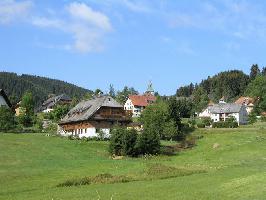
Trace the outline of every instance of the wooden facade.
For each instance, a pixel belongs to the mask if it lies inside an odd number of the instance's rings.
[[[129,112],[124,111],[123,108],[122,108],[101,107],[90,119],[82,121],[65,123],[61,124],[60,125],[63,130],[67,132],[74,132],[75,130],[92,128],[99,129],[109,129],[118,124],[119,125],[124,126],[130,123],[131,121],[131,113]]]
[[[128,125],[131,121],[131,113],[125,111],[122,106],[111,97],[109,96],[102,96],[87,101],[83,101],[70,110],[68,114],[63,118],[59,124],[59,134],[67,136],[68,135],[74,135],[80,137],[80,138],[85,137],[97,137],[98,134],[104,132],[107,138],[110,134],[110,131],[113,126],[117,125],[124,126]]]

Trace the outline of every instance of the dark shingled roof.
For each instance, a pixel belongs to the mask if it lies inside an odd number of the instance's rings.
[[[12,105],[7,96],[3,89],[0,89],[0,96],[4,96],[3,97],[5,100],[7,104],[11,109]]]
[[[242,105],[234,103],[218,103],[220,104],[216,104],[210,107],[210,112],[213,113],[219,114],[224,113],[236,113],[240,112],[240,111],[242,107]]]
[[[43,103],[39,110],[40,111],[46,110],[47,108],[51,108],[55,106],[58,103],[56,102],[63,101],[71,101],[72,99],[68,96],[65,94],[60,94],[62,95],[55,96],[48,99]]]
[[[85,101],[83,101],[78,104],[72,109],[69,112],[61,121],[60,124],[64,124],[65,123],[82,121],[87,120],[91,117],[102,107],[122,108],[124,107],[121,105],[110,96],[100,96],[102,97],[97,97],[91,100]]]

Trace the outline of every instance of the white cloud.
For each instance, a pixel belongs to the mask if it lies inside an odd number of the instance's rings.
[[[68,7],[67,5],[67,9],[71,16],[79,20],[83,20],[83,21],[93,25],[101,29],[106,30],[111,30],[111,25],[108,17],[102,13],[97,11],[91,10],[93,9],[83,3],[72,2]]]
[[[57,30],[61,31],[67,34],[70,34],[73,39],[73,44],[69,44],[63,45],[69,47],[66,49],[71,49],[83,53],[93,52],[100,51],[105,47],[101,44],[105,34],[109,33],[113,29],[109,19],[106,15],[101,12],[94,10],[86,4],[82,3],[73,2],[66,6],[65,13],[65,17],[57,16],[52,18],[42,17],[34,17],[32,21],[33,25],[43,28],[53,28]],[[57,45],[48,45],[51,46],[59,46]]]
[[[0,3],[0,24],[8,24],[14,21],[19,20],[20,20],[28,15],[31,8],[32,8],[33,4],[31,1],[24,1],[18,2],[14,0],[1,0]]]

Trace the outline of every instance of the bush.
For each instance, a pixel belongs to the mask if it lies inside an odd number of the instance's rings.
[[[107,135],[104,131],[100,129],[97,134],[98,141],[105,141],[107,137]]]
[[[121,156],[123,152],[123,135],[124,135],[126,130],[122,128],[116,127],[113,130],[112,128],[111,134],[109,148],[109,152],[112,154],[119,156]]]
[[[205,123],[198,123],[197,126],[199,128],[205,128]]]
[[[50,123],[46,129],[44,131],[48,133],[54,133],[54,135],[57,131],[57,127],[58,128],[57,124],[51,123]]]
[[[232,122],[224,121],[226,122],[220,121],[218,122],[214,122],[212,125],[213,128],[237,128],[238,127],[238,123],[236,122]]]
[[[187,149],[187,148],[191,148],[195,146],[196,144],[196,137],[192,136],[193,135],[188,135],[181,143],[181,147]]]
[[[139,135],[137,142],[137,147],[138,153],[142,155],[149,154],[154,155],[160,152],[160,137],[156,132],[149,129],[144,129],[143,133]]]
[[[122,147],[122,154],[125,155],[131,156],[135,156],[139,153],[138,152],[136,148],[136,143],[138,135],[137,136],[137,131],[133,129],[131,130],[126,130],[123,136]]]
[[[212,123],[212,121],[210,117],[206,117],[202,119],[202,123],[206,126],[210,126]]]
[[[134,130],[128,130],[124,128],[114,128],[111,132],[110,142],[109,147],[109,152],[114,155],[119,156],[136,156],[140,155],[151,154],[153,155],[159,153],[160,149],[160,136],[157,134],[153,132],[144,131],[143,133],[138,135],[136,131]]]
[[[261,116],[261,120],[262,122],[266,122],[266,116]]]
[[[171,121],[165,123],[163,131],[163,136],[162,140],[163,139],[169,140],[174,139],[176,138],[178,134],[178,130],[174,121],[173,120],[169,120]]]
[[[195,127],[196,123],[197,124],[195,119],[190,119],[189,118],[188,123],[191,127]]]
[[[249,115],[248,120],[249,124],[253,124],[257,122],[257,116],[255,112],[251,112]]]
[[[15,118],[14,114],[11,109],[5,106],[0,106],[0,131],[6,131],[12,129],[16,128],[15,127]]]

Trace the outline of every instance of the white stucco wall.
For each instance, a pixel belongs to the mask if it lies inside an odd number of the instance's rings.
[[[124,110],[127,110],[132,111],[132,117],[140,117],[141,114],[144,109],[144,107],[135,107],[132,102],[131,99],[128,99],[125,104],[124,106]]]
[[[96,128],[92,127],[93,128],[82,129],[78,129],[73,132],[74,133],[70,132],[66,132],[59,127],[58,130],[58,134],[59,134],[63,136],[72,136],[70,135],[76,136],[80,138],[84,138],[82,137],[89,138],[97,137],[99,136],[97,132],[96,133]],[[103,129],[99,129],[97,130],[101,131],[105,134],[105,138],[109,138],[110,136],[110,129],[108,128],[101,128]]]
[[[130,110],[133,111],[134,107],[134,105],[133,105],[131,100],[129,99],[128,98],[124,106],[125,111],[126,110]]]
[[[218,122],[220,119],[219,118],[219,114],[214,114],[212,112],[210,116],[212,121],[214,122]]]

